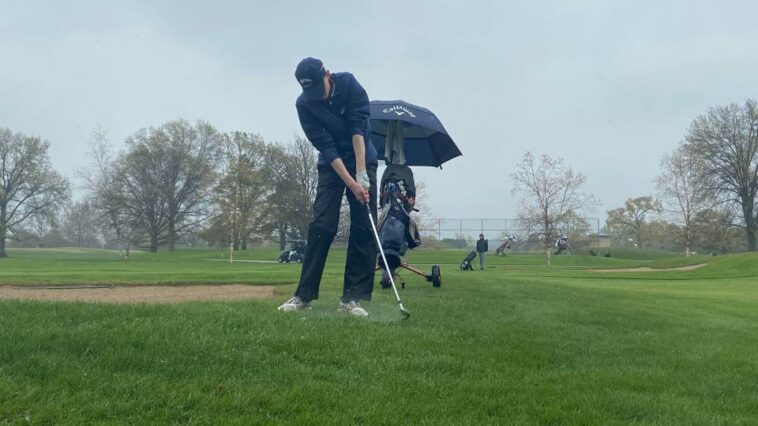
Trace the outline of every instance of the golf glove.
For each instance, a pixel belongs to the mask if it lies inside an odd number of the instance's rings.
[[[361,171],[356,174],[356,181],[367,191],[371,190],[370,189],[370,180],[367,171]]]

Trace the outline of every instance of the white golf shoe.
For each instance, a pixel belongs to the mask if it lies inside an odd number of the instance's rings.
[[[338,310],[348,312],[352,315],[363,317],[368,316],[368,312],[362,307],[359,302],[355,301],[351,301],[348,303],[340,302]]]
[[[299,296],[294,296],[282,305],[278,307],[278,310],[283,312],[300,310],[311,309],[311,305],[310,302],[304,302]]]

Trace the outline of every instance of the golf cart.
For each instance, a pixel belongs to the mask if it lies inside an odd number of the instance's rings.
[[[306,241],[302,240],[292,240],[285,246],[285,250],[281,254],[278,259],[278,263],[288,263],[292,262],[301,263],[303,262],[306,245]]]

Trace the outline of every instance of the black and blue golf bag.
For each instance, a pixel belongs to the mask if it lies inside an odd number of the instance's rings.
[[[460,269],[465,271],[466,270],[473,270],[472,261],[476,258],[477,254],[477,252],[473,250],[464,258],[460,265]]]
[[[556,250],[555,255],[559,255],[565,251],[569,250],[570,246],[569,239],[567,236],[560,236],[555,242],[555,246]]]
[[[405,165],[389,164],[383,175],[380,186],[380,211],[378,232],[382,247],[386,256],[390,271],[387,271],[380,258],[379,263],[383,270],[382,286],[385,287],[388,280],[387,273],[395,274],[395,269],[401,265],[401,258],[406,254],[407,250],[415,248],[422,243],[416,226],[409,214],[414,210],[413,205],[415,201],[415,184],[411,169]]]

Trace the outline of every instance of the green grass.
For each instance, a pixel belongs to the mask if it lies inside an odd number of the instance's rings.
[[[9,258],[0,260],[0,284],[26,285],[25,284],[186,284],[213,283],[291,284],[298,276],[298,265],[280,265],[276,263],[251,263],[251,261],[275,261],[278,256],[277,250],[253,250],[235,253],[235,258],[239,261],[229,265],[228,252],[205,250],[185,250],[172,253],[164,252],[153,254],[141,252],[133,252],[128,260],[124,260],[117,252],[93,250],[69,249],[47,250],[9,250]]]
[[[0,424],[90,424],[95,423],[188,424],[757,424],[758,408],[758,254],[690,258],[670,257],[648,260],[558,255],[550,268],[539,255],[490,256],[487,271],[458,272],[457,267],[466,251],[431,250],[415,252],[408,259],[418,265],[443,264],[443,288],[434,289],[417,277],[405,274],[408,287],[400,292],[412,318],[402,321],[390,293],[377,288],[368,319],[351,318],[336,312],[345,252],[337,250],[329,258],[321,297],[312,311],[289,314],[276,313],[275,307],[285,299],[227,303],[198,302],[175,305],[108,305],[77,303],[0,301]],[[124,282],[129,283],[233,282],[279,284],[282,294],[289,294],[298,275],[299,266],[243,262],[233,265],[222,262],[222,252],[188,250],[175,253],[138,254],[123,262],[110,252],[10,251],[11,259],[0,259],[0,283],[28,284]],[[586,269],[650,266],[660,268],[707,262],[708,266],[694,271],[591,272]],[[276,259],[276,250],[255,250],[241,255],[248,260]]]
[[[658,250],[647,249],[627,248],[623,249],[617,248],[612,249],[594,249],[600,255],[610,251],[611,256],[615,258],[630,259],[638,259],[652,260],[664,258],[673,258],[682,256],[682,252],[674,252]]]
[[[128,260],[122,259],[118,252],[99,250],[75,249],[18,249],[9,251],[9,258],[0,259],[0,284],[24,285],[31,284],[187,284],[214,283],[289,284],[297,281],[299,274],[299,266],[273,263],[280,253],[275,249],[261,249],[235,252],[236,263],[230,265],[228,251],[208,250],[188,250],[152,254],[141,252],[133,252]],[[447,270],[456,269],[466,254],[466,250],[424,250],[412,253],[407,259],[418,265],[442,264]],[[553,262],[554,268],[594,265],[601,267],[630,267],[642,265],[644,261],[637,260],[581,256],[555,256]],[[488,264],[492,266],[517,269],[527,268],[545,268],[544,258],[538,255],[510,255],[506,257],[489,256]],[[330,264],[344,264],[345,249],[335,249],[330,255]],[[327,279],[339,280],[341,273],[340,267],[327,268]]]

